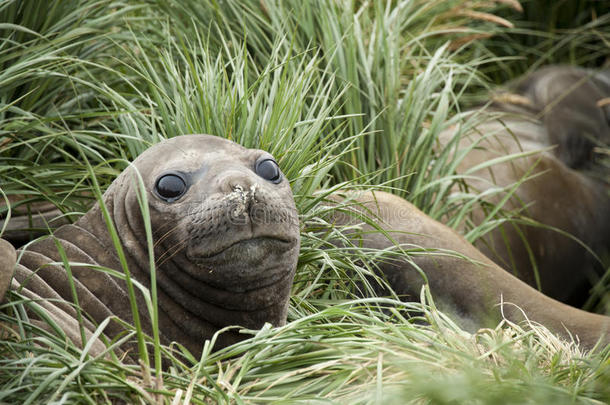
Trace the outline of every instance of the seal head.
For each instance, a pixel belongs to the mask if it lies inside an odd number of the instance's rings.
[[[277,326],[285,323],[290,290],[296,267],[300,242],[298,217],[289,183],[270,154],[261,150],[248,149],[222,138],[208,135],[187,135],[170,139],[152,147],[135,160],[130,169],[124,171],[105,194],[105,203],[110,207],[123,245],[130,257],[130,269],[135,266],[136,278],[141,281],[149,280],[148,256],[144,222],[137,191],[135,172],[139,173],[146,189],[150,220],[155,248],[156,273],[159,296],[161,333],[192,348],[196,352],[200,350],[204,340],[223,327],[234,324],[258,330],[266,321]],[[222,346],[240,338],[225,336]]]

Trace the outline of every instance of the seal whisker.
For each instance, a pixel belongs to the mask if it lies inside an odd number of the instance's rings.
[[[159,267],[163,266],[167,261],[171,259],[177,254],[181,252],[186,246],[188,242],[189,241],[185,239],[185,240],[180,242],[173,246],[171,247],[176,249],[172,251],[170,249],[166,250],[160,257],[156,258],[155,259],[155,264],[158,268]],[[162,263],[160,260],[163,259]],[[167,254],[168,256],[164,258]]]
[[[174,225],[172,228],[162,235],[159,239],[154,242],[154,246],[155,248],[160,244],[166,240],[172,233],[180,229],[179,226],[180,225]]]

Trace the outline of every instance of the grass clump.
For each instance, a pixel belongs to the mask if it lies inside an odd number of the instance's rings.
[[[561,341],[538,325],[527,331],[516,325],[499,325],[495,330],[482,330],[473,335],[462,330],[427,303],[404,303],[387,299],[363,299],[341,303],[293,321],[283,327],[243,332],[252,335],[248,340],[217,352],[204,351],[201,361],[194,366],[177,363],[160,377],[152,377],[148,367],[123,366],[119,363],[96,359],[84,361],[78,357],[78,349],[49,351],[36,346],[31,357],[2,360],[6,398],[26,397],[35,402],[44,399],[63,398],[70,401],[138,400],[147,403],[268,403],[418,403],[422,402],[441,403],[469,402],[494,403],[535,403],[552,400],[562,403],[599,403],[607,398],[608,351],[586,357],[574,346]],[[33,350],[25,344],[9,344],[5,341],[2,346],[20,354],[22,350]],[[38,373],[48,377],[45,384],[26,384],[36,380]],[[404,314],[411,311],[420,315],[407,319]],[[23,369],[36,370],[36,374],[23,374]],[[417,322],[422,317],[427,320],[426,326]]]
[[[109,356],[90,357],[51,327],[51,332],[28,319],[26,309],[35,311],[37,306],[15,293],[2,305],[0,351],[0,401],[18,403],[62,402],[193,403],[316,403],[497,403],[550,402],[602,403],[609,400],[609,348],[587,355],[536,326],[527,331],[516,325],[501,325],[496,329],[467,333],[438,311],[425,292],[420,302],[406,304],[390,298],[356,298],[373,292],[383,280],[375,279],[368,251],[327,247],[326,240],[340,231],[324,223],[324,197],[336,189],[376,186],[401,194],[436,219],[456,212],[465,217],[476,201],[447,199],[450,188],[455,185],[457,158],[449,149],[435,150],[440,133],[452,125],[473,126],[478,117],[463,111],[488,84],[480,71],[492,78],[520,73],[524,61],[515,55],[545,55],[552,46],[545,42],[527,54],[522,43],[505,39],[501,48],[494,41],[522,31],[508,29],[510,10],[517,2],[423,1],[370,2],[227,1],[217,2],[158,0],[128,2],[59,0],[46,2],[0,1],[0,84],[0,186],[5,194],[27,197],[12,206],[47,199],[64,212],[84,212],[131,159],[159,140],[187,133],[210,133],[274,153],[291,184],[302,220],[302,245],[287,326],[246,332],[248,340],[214,353],[207,342],[202,357],[191,362],[173,357],[172,350],[147,340],[155,349],[155,367]],[[578,29],[591,35],[607,35],[597,25]],[[577,45],[578,37],[569,32],[552,34]],[[160,359],[172,366],[161,372]]]

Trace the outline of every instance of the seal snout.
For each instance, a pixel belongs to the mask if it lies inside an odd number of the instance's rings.
[[[261,238],[266,238],[298,244],[299,234],[298,215],[292,199],[288,200],[271,186],[254,181],[233,182],[232,187],[227,186],[223,189],[230,191],[207,196],[203,201],[190,205],[186,229],[188,236],[187,254],[192,258],[204,258],[219,254],[233,245],[246,240]],[[240,249],[242,255],[253,254],[247,249]],[[249,179],[246,175],[240,179]]]

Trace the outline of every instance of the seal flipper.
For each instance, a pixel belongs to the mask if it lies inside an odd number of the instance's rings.
[[[7,241],[3,239],[0,239],[0,302],[2,302],[6,293],[11,284],[12,279],[16,262],[16,252],[13,246]]]

